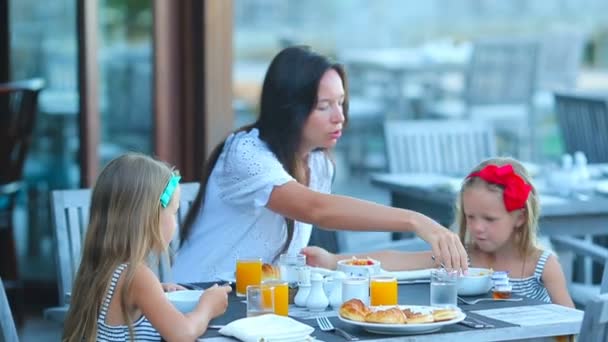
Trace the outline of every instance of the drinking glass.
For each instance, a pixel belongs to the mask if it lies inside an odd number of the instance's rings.
[[[256,316],[269,313],[274,313],[274,288],[270,286],[258,285],[249,285],[246,289],[246,295],[247,317]]]
[[[302,254],[281,254],[279,258],[279,269],[280,267],[281,280],[287,281],[290,284],[294,284],[298,282],[298,272],[297,268],[301,267],[306,265],[306,256]]]
[[[392,276],[372,276],[370,282],[370,303],[372,306],[387,305],[397,305],[398,301],[398,290],[397,281],[396,277]]]
[[[430,305],[440,307],[457,307],[457,287],[458,271],[452,270],[450,271],[443,268],[431,270],[430,300]]]
[[[266,280],[262,282],[262,287],[269,287],[273,288],[274,294],[273,298],[274,302],[274,313],[278,315],[288,316],[289,296],[289,290],[287,281],[277,280]]]
[[[261,258],[252,258],[244,259],[238,258],[236,264],[236,295],[242,297],[246,296],[247,290],[247,286],[252,285],[260,285],[262,277],[262,262]]]

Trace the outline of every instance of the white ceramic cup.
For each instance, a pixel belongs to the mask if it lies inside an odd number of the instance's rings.
[[[342,280],[342,301],[343,303],[351,299],[356,298],[360,300],[367,305],[369,305],[369,279],[366,277],[349,277]]]

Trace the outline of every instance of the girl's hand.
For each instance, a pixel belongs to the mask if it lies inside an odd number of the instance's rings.
[[[468,258],[467,253],[458,236],[458,235],[427,217],[421,215],[422,219],[420,223],[416,225],[416,234],[428,243],[432,248],[433,255],[438,266],[442,263],[446,268],[460,270],[464,272],[468,269]]]
[[[306,261],[308,265],[316,267],[320,267],[328,269],[336,269],[337,263],[337,255],[329,252],[322,248],[314,246],[310,246],[302,249],[299,253],[306,255]]]
[[[208,312],[210,320],[211,319],[223,314],[226,310],[228,305],[228,293],[230,293],[232,289],[230,286],[219,286],[216,284],[211,287],[205,290],[201,296],[199,300],[199,306],[202,306]]]
[[[172,292],[176,291],[187,290],[187,289],[180,285],[172,283],[163,283],[161,284],[164,291],[165,292]]]

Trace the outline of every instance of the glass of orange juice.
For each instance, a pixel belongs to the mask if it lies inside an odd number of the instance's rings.
[[[372,276],[370,280],[370,303],[372,306],[387,305],[397,305],[398,301],[398,290],[397,281],[394,276],[383,276]]]
[[[272,287],[274,290],[274,313],[278,315],[288,316],[289,296],[289,289],[287,281],[277,280],[266,280],[262,282],[262,287]]]
[[[262,276],[262,262],[261,258],[250,258],[244,259],[238,258],[236,264],[236,295],[240,297],[245,297],[247,293],[247,286],[252,285],[260,285]]]

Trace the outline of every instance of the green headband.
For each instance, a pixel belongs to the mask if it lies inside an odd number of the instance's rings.
[[[162,207],[165,208],[167,207],[176,188],[179,183],[181,176],[177,175],[174,173],[169,181],[160,197],[160,202]]]

